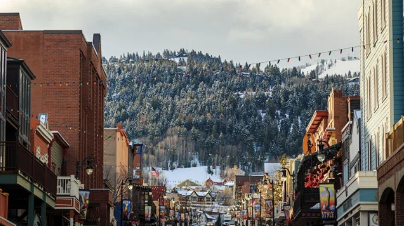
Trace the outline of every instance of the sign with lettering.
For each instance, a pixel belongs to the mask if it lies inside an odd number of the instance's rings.
[[[335,214],[336,209],[335,202],[335,191],[334,186],[333,184],[329,184],[323,183],[325,184],[319,184],[320,202],[320,207],[322,220],[334,220],[336,217],[336,212]]]

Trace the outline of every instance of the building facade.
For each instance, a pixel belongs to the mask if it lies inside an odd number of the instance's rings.
[[[120,192],[116,191],[122,188],[120,186],[122,180],[124,180],[129,177],[129,173],[132,169],[132,167],[129,168],[129,158],[128,158],[130,150],[129,147],[129,140],[124,130],[122,129],[119,123],[116,128],[105,128],[104,131],[104,164],[104,180],[108,181],[112,188],[114,195],[114,202],[120,202],[120,196],[116,195]],[[128,192],[126,190],[124,198],[128,198],[127,196]]]
[[[355,110],[347,125],[343,128],[342,133],[343,150],[342,157],[343,163],[342,180],[343,178],[342,186],[337,193],[337,211],[338,225],[350,225],[354,226],[359,225],[377,225],[378,208],[377,197],[377,171],[364,171],[360,170],[361,156],[360,148],[361,124],[361,111]]]
[[[26,62],[34,73],[38,75],[34,83],[30,84],[30,91],[27,98],[32,101],[32,111],[20,110],[20,125],[21,134],[18,138],[23,146],[29,149],[28,138],[23,133],[29,134],[29,119],[39,117],[44,113],[48,114],[47,120],[50,130],[60,132],[69,142],[69,151],[64,153],[65,169],[65,175],[75,175],[78,169],[79,180],[84,184],[83,189],[90,190],[90,196],[87,218],[82,220],[84,224],[94,224],[100,222],[100,225],[110,225],[109,219],[112,196],[108,189],[104,189],[103,172],[103,146],[104,114],[104,98],[106,94],[106,76],[102,66],[101,38],[100,34],[94,34],[91,42],[87,41],[81,30],[49,30],[27,31],[22,29],[22,24],[18,13],[0,13],[0,29],[4,30],[5,36],[15,45],[7,51],[9,56],[26,59]],[[92,159],[93,173],[89,176],[86,172],[86,166],[77,167],[86,163],[86,159]],[[17,112],[9,112],[14,115]]]
[[[10,57],[23,58],[37,77],[32,87],[32,112],[27,116],[36,118],[40,113],[49,113],[48,120],[50,129],[60,131],[69,142],[71,151],[66,154],[66,170],[68,175],[74,175],[76,171],[76,161],[80,162],[90,155],[94,157],[94,173],[88,177],[85,172],[85,168],[80,169],[80,180],[85,184],[85,188],[103,188],[103,144],[104,114],[104,98],[106,94],[106,76],[102,66],[101,38],[99,34],[94,34],[92,42],[86,40],[81,30],[51,30],[23,31],[19,14],[0,13],[0,29],[4,29],[5,36],[15,45],[7,51]]]
[[[404,84],[403,69],[403,1],[397,0],[364,0],[358,10],[358,18],[361,44],[361,70],[360,74],[362,123],[361,140],[361,170],[377,170],[379,213],[379,225],[393,225],[402,224],[404,216],[404,194],[400,186],[403,174],[399,145],[402,134],[395,132],[401,128],[401,120],[404,113],[404,92],[402,88]]]

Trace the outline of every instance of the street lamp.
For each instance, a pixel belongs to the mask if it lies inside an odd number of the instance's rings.
[[[317,158],[321,163],[324,162],[324,161],[326,157],[324,153],[323,152],[324,146],[323,142],[324,143],[327,145],[328,148],[329,146],[328,142],[321,139],[319,139],[318,142],[319,150],[317,156]]]
[[[129,181],[128,188],[130,190],[132,190],[133,189],[132,178],[128,177],[127,178],[121,181],[121,219],[120,226],[124,225],[123,224],[123,188],[127,181],[128,183]]]
[[[271,184],[272,192],[272,208],[273,206],[272,215],[272,222],[273,226],[275,226],[275,217],[274,213],[275,209],[274,207],[275,203],[274,196],[274,180],[272,179],[267,179],[263,182],[265,182],[265,184],[269,184],[267,183]]]
[[[79,161],[76,162],[76,179],[79,179],[79,172],[82,167],[86,166],[86,171],[87,175],[91,175],[93,173],[94,169],[94,167],[92,163],[93,161],[93,156],[91,155],[82,160],[81,165]]]

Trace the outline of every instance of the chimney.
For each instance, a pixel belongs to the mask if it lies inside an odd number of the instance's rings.
[[[0,13],[0,30],[23,30],[22,27],[22,25],[20,15],[19,13]]]

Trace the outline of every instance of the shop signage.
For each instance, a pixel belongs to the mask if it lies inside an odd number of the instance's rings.
[[[86,216],[89,204],[89,199],[90,191],[88,190],[81,190],[80,188],[79,192],[80,210],[80,215],[82,219],[86,219]]]
[[[145,206],[145,221],[148,221],[148,223],[151,219],[151,206]]]
[[[322,220],[334,220],[336,216],[335,215],[336,206],[335,205],[335,191],[334,186],[333,184],[329,184],[323,183],[325,184],[319,184],[320,202],[320,207]]]

